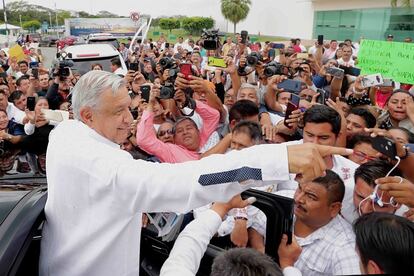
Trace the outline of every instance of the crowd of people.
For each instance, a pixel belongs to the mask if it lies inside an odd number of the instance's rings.
[[[226,252],[213,267],[213,275],[232,275],[230,271],[250,269],[264,275],[314,275],[334,275],[400,273],[414,270],[414,155],[414,85],[394,81],[374,86],[364,86],[364,76],[352,73],[351,68],[358,68],[358,56],[359,44],[348,39],[343,42],[333,40],[315,44],[308,49],[302,45],[300,39],[294,39],[287,45],[269,42],[249,42],[248,37],[238,34],[224,38],[223,45],[217,36],[216,47],[205,47],[207,38],[179,37],[176,43],[169,43],[163,35],[156,41],[149,39],[131,44],[121,43],[119,52],[130,69],[126,75],[120,75],[121,62],[119,58],[112,59],[112,72],[122,78],[129,92],[130,100],[129,109],[133,118],[126,139],[117,143],[134,158],[159,163],[182,163],[222,155],[263,144],[279,144],[296,145],[305,143],[354,149],[350,156],[328,155],[322,160],[327,169],[324,175],[313,180],[303,180],[300,174],[291,174],[289,180],[269,182],[256,189],[292,198],[295,202],[292,244],[287,244],[285,236],[279,247],[280,267],[265,255],[266,217],[259,209],[234,199],[228,204],[213,203],[196,209],[187,214],[192,220],[178,238],[175,248],[161,271],[162,275],[171,275],[180,270],[195,273],[200,259],[196,256],[186,256],[184,246],[192,245],[198,250],[212,239],[225,239],[229,247],[245,248]],[[73,114],[72,91],[81,76],[73,69],[68,77],[61,77],[56,70],[44,68],[36,50],[27,49],[28,60],[18,61],[7,58],[7,53],[0,51],[1,72],[0,83],[0,134],[2,153],[0,157],[0,169],[4,175],[13,170],[46,174],[46,151],[50,135],[59,123],[45,117],[46,109],[68,111],[71,119],[83,119],[82,114]],[[377,137],[385,137],[395,145],[395,156],[390,156],[376,147],[375,142]],[[288,79],[300,84],[298,90],[279,87]],[[221,59],[226,66],[216,66],[209,62],[209,57]],[[27,109],[27,99],[35,97],[34,110]],[[103,67],[99,63],[91,65],[91,71],[100,71]],[[292,104],[294,96],[300,99],[297,105]],[[195,240],[204,245],[191,244]],[[241,260],[247,264],[240,267]]]

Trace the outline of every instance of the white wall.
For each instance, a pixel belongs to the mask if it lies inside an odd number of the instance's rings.
[[[391,1],[389,0],[333,0],[313,0],[313,6],[314,10],[318,11],[325,10],[340,10],[370,8],[378,8],[391,7]]]

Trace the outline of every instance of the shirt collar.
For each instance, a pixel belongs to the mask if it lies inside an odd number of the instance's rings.
[[[319,228],[315,231],[307,236],[307,237],[297,239],[300,246],[304,246],[309,245],[315,242],[316,241],[324,238],[328,229],[330,229],[335,222],[337,218],[338,214],[335,218],[331,219],[331,221],[327,224]]]
[[[99,142],[103,143],[113,148],[120,149],[120,145],[113,142],[100,134],[93,129],[88,126],[84,123],[80,121],[78,121],[82,128],[84,128],[88,133],[90,137],[91,137]]]

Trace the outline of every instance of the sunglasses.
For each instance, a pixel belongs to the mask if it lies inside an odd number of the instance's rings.
[[[167,134],[172,135],[174,134],[173,129],[169,129],[167,130],[162,130],[158,132],[158,136],[163,136]]]

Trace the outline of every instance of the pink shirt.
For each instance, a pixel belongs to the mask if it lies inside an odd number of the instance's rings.
[[[161,162],[172,163],[179,163],[187,161],[200,159],[200,154],[195,151],[191,151],[182,146],[170,143],[164,143],[157,138],[153,124],[154,113],[145,110],[137,127],[137,132],[136,137],[138,146],[148,153],[156,156]],[[216,129],[218,125],[220,115],[217,110],[199,101],[196,101],[196,111],[203,120],[203,126],[200,131],[200,147],[202,147],[207,141],[209,137]]]

